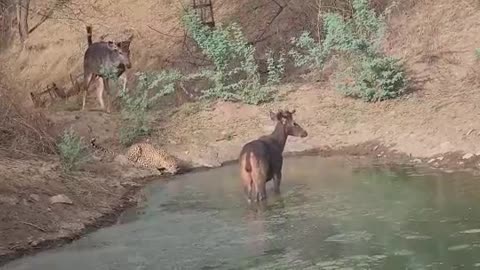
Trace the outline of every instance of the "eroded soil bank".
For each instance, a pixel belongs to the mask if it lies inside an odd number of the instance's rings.
[[[195,168],[215,167],[235,160],[243,143],[270,131],[274,128],[268,117],[268,109],[291,107],[297,108],[297,121],[310,132],[306,139],[290,138],[287,143],[286,156],[303,155],[339,156],[346,159],[355,158],[367,163],[374,161],[391,167],[400,164],[425,165],[447,170],[466,169],[476,173],[480,167],[480,157],[468,150],[469,137],[459,135],[457,141],[448,142],[451,151],[442,152],[442,147],[435,148],[432,143],[452,134],[431,133],[428,143],[424,142],[421,133],[437,125],[448,125],[445,121],[427,121],[420,125],[403,124],[409,117],[402,118],[386,111],[402,113],[402,107],[410,101],[384,103],[375,107],[367,107],[360,101],[352,101],[312,88],[291,92],[286,90],[283,100],[264,107],[256,107],[222,102],[207,106],[199,104],[188,104],[177,110],[159,112],[155,136],[149,138],[150,142],[167,150]],[[107,161],[92,160],[73,176],[62,173],[58,159],[32,156],[28,159],[0,158],[0,229],[0,265],[18,257],[63,244],[103,226],[114,224],[118,215],[126,208],[134,205],[142,200],[141,188],[150,181],[169,181],[168,177],[159,178],[153,172],[125,166],[117,160]],[[56,122],[71,126],[86,138],[96,136],[102,144],[120,152],[125,151],[115,139],[116,122],[111,120],[116,115],[106,115],[96,112],[71,112],[70,114],[50,115]],[[52,196],[65,195],[71,202],[52,203]],[[473,131],[469,131],[469,136],[479,136]],[[391,136],[391,130],[396,130],[396,136]],[[379,123],[391,123],[386,126]]]

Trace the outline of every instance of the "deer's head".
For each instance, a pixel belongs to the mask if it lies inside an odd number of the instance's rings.
[[[274,113],[270,111],[270,116],[272,120],[282,125],[285,133],[287,136],[302,137],[302,138],[307,136],[308,134],[299,124],[294,121],[293,116],[293,114],[297,111],[293,110],[291,111],[285,110],[280,110],[276,113]]]
[[[119,62],[124,65],[128,69],[132,67],[130,57],[130,46],[131,42],[133,39],[133,35],[131,35],[128,39],[123,41],[117,42],[109,42],[109,45],[112,50],[116,52],[119,58]]]

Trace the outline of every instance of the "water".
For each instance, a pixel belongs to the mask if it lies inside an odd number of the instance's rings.
[[[248,207],[242,193],[236,165],[179,177],[168,182],[155,182],[146,189],[146,206],[127,211],[117,225],[97,231],[65,247],[18,260],[6,265],[4,269],[31,269],[40,270],[63,269],[73,270],[154,269],[347,269],[480,269],[480,182],[467,174],[444,174],[409,168],[362,167],[348,162],[316,157],[305,157],[285,160],[281,196],[273,196],[270,182],[268,188],[268,204],[263,210]]]

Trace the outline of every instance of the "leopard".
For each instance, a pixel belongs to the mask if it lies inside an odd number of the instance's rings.
[[[126,157],[129,162],[136,167],[140,167],[148,169],[156,169],[162,175],[165,171],[173,175],[180,173],[180,160],[173,156],[163,149],[156,148],[156,147],[149,143],[136,143],[129,147],[126,153]],[[107,149],[97,144],[96,143],[96,138],[92,138],[90,142],[91,146],[95,149],[106,153],[113,156],[118,156],[115,152]]]

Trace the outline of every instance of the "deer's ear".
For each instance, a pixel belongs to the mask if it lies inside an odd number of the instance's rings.
[[[278,114],[275,113],[271,111],[269,111],[269,114],[272,121],[276,121],[280,120],[278,118]]]
[[[131,40],[130,39],[123,41],[119,42],[119,43],[118,47],[125,50],[129,49],[131,42]]]
[[[118,44],[111,41],[108,41],[107,44],[108,48],[112,50],[117,50],[118,48]]]

